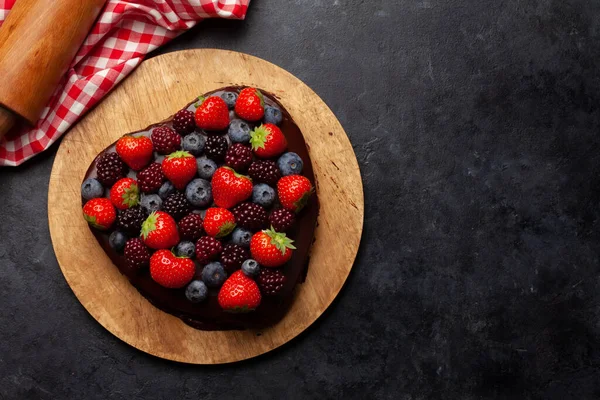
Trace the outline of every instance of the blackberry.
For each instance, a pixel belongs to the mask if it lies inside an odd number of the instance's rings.
[[[237,225],[254,232],[267,228],[268,218],[267,213],[263,207],[257,204],[245,202],[247,203],[242,203],[230,210],[234,214]]]
[[[97,179],[106,187],[110,187],[118,180],[124,177],[127,171],[127,167],[115,151],[111,153],[106,153],[100,157],[97,163]]]
[[[186,240],[190,240],[194,241],[200,238],[202,234],[202,218],[199,214],[191,213],[181,219],[178,224],[179,230],[180,235],[182,239]]]
[[[286,209],[281,209],[273,210],[269,216],[269,222],[276,232],[285,232],[291,228],[295,222],[295,217],[294,213]]]
[[[256,281],[261,291],[265,295],[270,296],[277,295],[282,289],[286,280],[286,279],[282,272],[276,269],[268,268],[261,268],[258,277]]]
[[[214,238],[209,236],[204,236],[199,239],[196,243],[196,256],[199,263],[205,264],[215,259],[222,252],[223,248],[221,242]]]
[[[205,155],[209,158],[215,161],[222,161],[226,154],[228,148],[227,139],[223,136],[208,136],[206,140],[205,147]]]
[[[265,183],[270,186],[275,187],[278,181],[281,177],[281,174],[275,162],[270,160],[257,160],[252,163],[248,169],[248,173],[255,183]]]
[[[153,129],[151,134],[151,138],[154,146],[155,151],[161,154],[169,154],[179,149],[181,144],[181,137],[172,129],[167,126],[163,126]]]
[[[144,208],[138,205],[123,210],[118,214],[117,219],[117,227],[122,231],[132,236],[139,236],[140,234],[142,223],[147,219],[148,215]]]
[[[221,254],[221,262],[228,273],[231,273],[240,268],[243,262],[250,258],[248,250],[238,245],[229,243],[225,245]]]
[[[163,175],[161,164],[154,162],[147,167],[141,171],[137,173],[137,180],[140,188],[142,192],[148,193],[152,193],[158,191],[161,187],[164,180],[164,173]]]
[[[225,157],[225,163],[230,167],[234,169],[239,172],[243,172],[249,167],[252,162],[252,151],[250,148],[239,143],[234,143],[228,150]]]
[[[191,205],[183,193],[179,192],[175,192],[167,197],[164,201],[162,206],[162,210],[170,215],[177,221],[181,219],[190,212],[192,208]]]
[[[173,128],[176,132],[183,136],[184,136],[195,131],[196,126],[194,112],[190,111],[186,109],[182,109],[176,113],[172,120]]]
[[[128,240],[125,246],[124,253],[128,266],[132,269],[136,270],[148,265],[150,258],[150,253],[148,249],[140,238],[133,238]]]

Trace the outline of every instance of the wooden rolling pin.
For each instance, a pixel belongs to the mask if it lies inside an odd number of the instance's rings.
[[[61,78],[68,68],[100,12],[106,0],[17,0],[0,29],[0,75],[2,79],[0,86],[0,140],[18,120],[22,119],[32,125],[36,123]]]

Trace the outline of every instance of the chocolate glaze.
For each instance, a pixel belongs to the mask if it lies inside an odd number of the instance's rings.
[[[211,289],[208,299],[200,304],[189,303],[184,294],[185,289],[166,289],[152,280],[147,268],[140,271],[133,271],[128,268],[124,256],[114,251],[108,243],[109,232],[103,232],[90,228],[99,243],[123,275],[125,275],[141,294],[155,306],[168,313],[175,315],[194,328],[205,330],[258,329],[272,325],[280,320],[287,312],[293,300],[296,285],[304,281],[307,271],[310,247],[314,239],[314,235],[319,209],[318,199],[315,192],[307,205],[299,214],[294,228],[288,234],[295,242],[296,249],[290,261],[282,267],[287,282],[278,296],[264,296],[260,305],[255,311],[245,314],[235,314],[224,312],[217,302],[218,289]],[[296,152],[304,162],[303,174],[315,185],[314,175],[312,165],[303,135],[285,108],[269,93],[261,90],[264,95],[266,104],[279,106],[283,114],[283,120],[280,126],[288,142],[288,151]],[[114,143],[97,156],[86,173],[84,180],[90,177],[97,177],[96,164],[98,157],[106,152],[116,151]],[[161,125],[171,125],[172,117],[162,122],[152,125],[145,129],[134,133],[149,136],[152,128]],[[225,87],[203,95],[217,95],[223,91],[232,91],[239,92],[243,87]],[[191,110],[195,110],[194,101],[186,107]],[[197,277],[203,268],[197,264]],[[135,176],[132,171],[129,176]]]

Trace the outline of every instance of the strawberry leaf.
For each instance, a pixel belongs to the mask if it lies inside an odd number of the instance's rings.
[[[137,184],[133,184],[124,190],[124,191],[121,197],[124,205],[125,204],[131,207],[137,205],[139,201],[139,190]]]
[[[156,225],[157,223],[158,217],[156,214],[156,212],[152,212],[144,222],[143,222],[141,231],[141,235],[143,239],[147,239],[148,235],[153,231],[156,229]]]
[[[187,151],[179,150],[169,154],[166,158],[168,159],[183,158],[194,157]]]
[[[255,89],[257,97],[260,99],[260,104],[263,109],[265,104],[264,100],[264,97],[262,93],[257,89]]]
[[[265,148],[265,144],[267,140],[267,138],[270,133],[262,124],[253,130],[250,134],[250,143],[252,147],[252,150],[256,150],[260,148]]]
[[[276,232],[272,225],[271,228],[263,231],[268,237],[269,235],[271,244],[275,246],[281,252],[283,256],[285,253],[288,248],[293,250],[297,248],[293,244],[293,240],[287,237],[285,233]]]
[[[226,236],[232,232],[236,225],[234,222],[226,222],[221,225],[219,229],[219,233],[216,236],[216,238],[221,238]]]

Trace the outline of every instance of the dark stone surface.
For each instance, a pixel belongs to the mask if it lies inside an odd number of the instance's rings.
[[[256,359],[228,366],[194,367],[167,362],[144,354],[118,341],[88,315],[69,289],[53,255],[47,226],[46,191],[56,147],[20,168],[0,170],[0,299],[0,399],[300,398],[457,399],[504,398],[592,399],[600,397],[599,232],[600,130],[600,3],[588,0],[420,1],[289,0],[254,0],[246,22],[207,21],[160,51],[200,47],[228,48],[254,54],[278,64],[304,80],[329,104],[348,132],[362,169],[367,206],[362,248],[350,280],[333,306],[313,327],[281,349]]]

